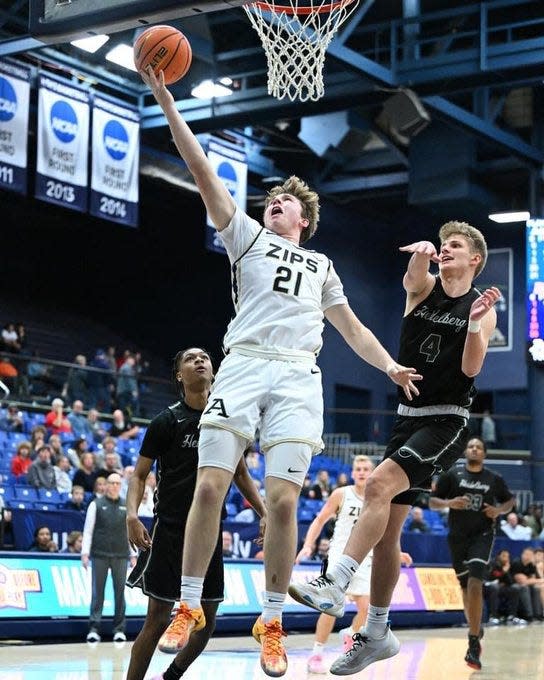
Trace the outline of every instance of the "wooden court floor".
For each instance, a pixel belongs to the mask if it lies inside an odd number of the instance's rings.
[[[361,680],[508,680],[544,680],[544,625],[532,625],[524,628],[508,627],[487,628],[483,642],[482,671],[474,671],[467,667],[463,660],[466,647],[466,629],[459,628],[445,629],[401,630],[396,632],[402,643],[400,654],[392,659],[380,662],[351,677]],[[53,644],[0,647],[0,680],[123,680],[127,669],[131,643],[118,643],[104,642],[93,646],[82,643]],[[208,649],[184,676],[182,680],[262,680],[266,678],[260,667],[257,646],[249,637],[223,637],[212,640]],[[289,680],[332,678],[336,676],[308,674],[306,663],[312,644],[313,636],[291,634],[286,642],[289,652],[289,669],[285,677]],[[150,678],[166,669],[171,660],[170,656],[156,652],[146,678]],[[332,662],[339,653],[338,636],[332,635],[325,659]]]

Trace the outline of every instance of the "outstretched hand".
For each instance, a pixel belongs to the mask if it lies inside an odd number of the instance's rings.
[[[398,248],[402,252],[414,253],[423,255],[429,258],[432,262],[438,263],[441,261],[441,257],[437,252],[435,247],[433,243],[429,241],[420,241]]]
[[[140,70],[139,72],[142,79],[150,88],[157,102],[162,108],[174,102],[174,98],[166,86],[164,78],[164,73],[161,69],[158,78],[149,64],[145,70]]]
[[[416,368],[408,368],[393,362],[386,370],[388,376],[394,383],[402,387],[405,394],[408,400],[412,400],[412,394],[419,396],[419,391],[413,382],[423,380],[423,376],[415,372]]]
[[[495,287],[492,287],[487,289],[475,300],[471,306],[469,319],[473,321],[480,321],[487,313],[502,297],[499,289]]]

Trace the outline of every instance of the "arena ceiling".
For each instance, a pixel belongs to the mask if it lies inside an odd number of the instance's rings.
[[[168,0],[137,0],[132,7],[170,6],[165,22],[177,26],[191,41],[194,58],[190,73],[171,90],[195,133],[214,133],[244,149],[248,155],[250,191],[256,203],[272,179],[298,172],[326,196],[339,203],[362,202],[372,210],[410,205],[442,211],[462,200],[468,207],[540,211],[544,138],[544,19],[540,0],[494,0],[478,3],[443,0],[359,0],[359,5],[327,49],[324,96],[318,101],[304,103],[273,99],[266,91],[267,63],[258,37],[240,6],[210,12],[224,0],[205,0],[211,6],[179,0],[180,18]],[[140,107],[142,119],[142,171],[152,174],[156,165],[161,176],[188,181],[182,166],[172,159],[177,156],[164,118],[136,74],[104,61],[104,54],[117,42],[132,43],[141,23],[128,19],[101,50],[91,55],[71,46],[67,39],[99,27],[98,9],[92,22],[81,22],[73,33],[58,39],[30,33],[29,14],[49,0],[0,0],[0,56],[12,56],[31,65],[73,78]],[[190,95],[193,84],[206,78],[217,79],[228,76],[235,82],[232,96],[200,101]],[[59,0],[73,6],[85,0]],[[99,8],[100,0],[85,5]]]

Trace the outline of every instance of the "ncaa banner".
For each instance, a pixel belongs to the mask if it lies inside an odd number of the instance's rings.
[[[29,108],[30,80],[30,70],[14,62],[0,61],[0,187],[20,193],[26,193],[27,187],[27,147]]]
[[[37,170],[35,194],[36,198],[82,212],[87,211],[88,201],[88,153],[90,108],[89,103],[89,93],[66,82],[41,74],[39,78],[37,159]]]
[[[139,126],[140,118],[136,109],[95,95],[93,102],[91,201],[90,211],[92,215],[105,219],[134,227],[138,225],[139,173]]]
[[[219,143],[212,139],[208,145],[208,158],[219,177],[223,182],[236,203],[242,210],[246,212],[247,184],[247,160],[246,153]],[[206,226],[206,248],[211,251],[226,254],[226,251],[216,230],[208,215],[207,217]]]

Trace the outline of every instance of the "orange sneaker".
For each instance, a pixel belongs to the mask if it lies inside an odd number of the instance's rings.
[[[160,651],[168,653],[176,653],[185,648],[189,640],[191,634],[204,628],[206,622],[204,613],[201,607],[194,609],[190,609],[184,602],[180,602],[179,607],[175,611],[175,615],[172,621],[159,640],[158,647]]]
[[[272,677],[281,677],[287,672],[287,656],[281,638],[287,635],[283,630],[279,619],[274,619],[268,623],[264,623],[260,615],[254,625],[252,631],[253,636],[257,642],[261,645],[261,654],[260,656],[261,666],[265,674]]]

